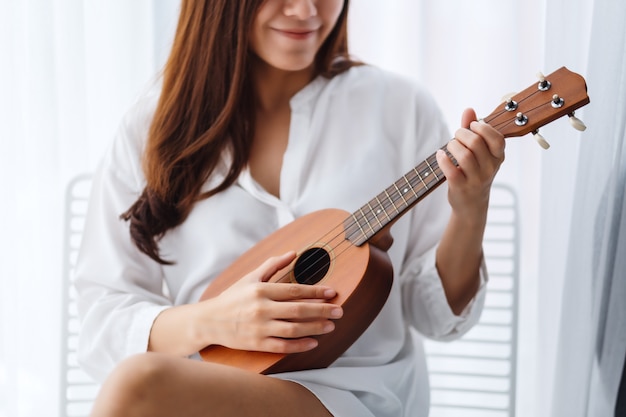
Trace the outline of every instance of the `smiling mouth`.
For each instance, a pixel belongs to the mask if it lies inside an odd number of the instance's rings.
[[[284,36],[292,39],[301,40],[307,39],[313,36],[316,32],[316,30],[299,30],[279,29],[273,29],[278,33]]]

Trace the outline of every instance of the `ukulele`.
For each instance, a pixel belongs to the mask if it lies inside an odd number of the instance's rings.
[[[199,352],[203,360],[232,366],[265,374],[327,367],[349,348],[374,320],[387,300],[393,280],[393,270],[387,252],[393,240],[389,232],[391,225],[445,180],[434,153],[352,214],[340,209],[324,209],[303,216],[271,234],[241,256],[212,282],[201,296],[201,300],[215,297],[271,256],[297,248],[297,256],[291,264],[276,273],[268,282],[288,282],[312,285],[320,283],[333,287],[338,293],[331,303],[341,305],[344,311],[343,317],[335,321],[335,331],[316,337],[319,346],[307,352],[288,354],[236,350],[212,344]],[[532,132],[541,146],[547,148],[548,144],[538,132],[539,128],[565,115],[569,115],[573,126],[584,131],[585,125],[573,115],[575,110],[589,103],[585,79],[563,67],[546,77],[539,73],[539,82],[508,98],[483,120],[507,137],[517,137]]]

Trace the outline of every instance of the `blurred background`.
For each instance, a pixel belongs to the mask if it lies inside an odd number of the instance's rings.
[[[623,23],[626,18],[626,4],[620,0],[529,0],[522,2],[495,0],[392,1],[356,0],[351,1],[350,40],[352,53],[359,59],[405,75],[426,86],[437,99],[446,116],[452,132],[457,128],[463,108],[474,107],[480,116],[491,113],[506,93],[519,91],[536,82],[539,70],[546,75],[564,65],[586,77],[592,104],[576,113],[589,127],[583,134],[571,128],[566,117],[541,130],[552,147],[544,152],[530,136],[508,140],[506,160],[496,180],[513,188],[519,199],[521,228],[517,394],[517,416],[609,416],[614,412],[626,349],[625,300],[626,212],[624,202],[626,167],[625,133],[626,45]],[[64,194],[69,181],[79,174],[92,172],[113,136],[123,114],[159,72],[167,56],[177,18],[178,0],[0,0],[0,243],[0,417],[57,416],[59,398],[62,295]]]

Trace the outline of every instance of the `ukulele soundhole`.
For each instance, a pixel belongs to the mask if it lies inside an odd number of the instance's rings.
[[[323,248],[318,247],[306,250],[296,261],[293,272],[294,272],[295,280],[301,284],[314,285],[324,278],[330,268],[331,258],[329,253]]]

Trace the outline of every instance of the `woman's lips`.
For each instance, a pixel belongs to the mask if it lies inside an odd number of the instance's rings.
[[[291,39],[299,40],[303,40],[307,39],[311,37],[315,34],[316,30],[314,29],[307,30],[297,29],[275,29],[274,30],[283,36],[287,37]]]

